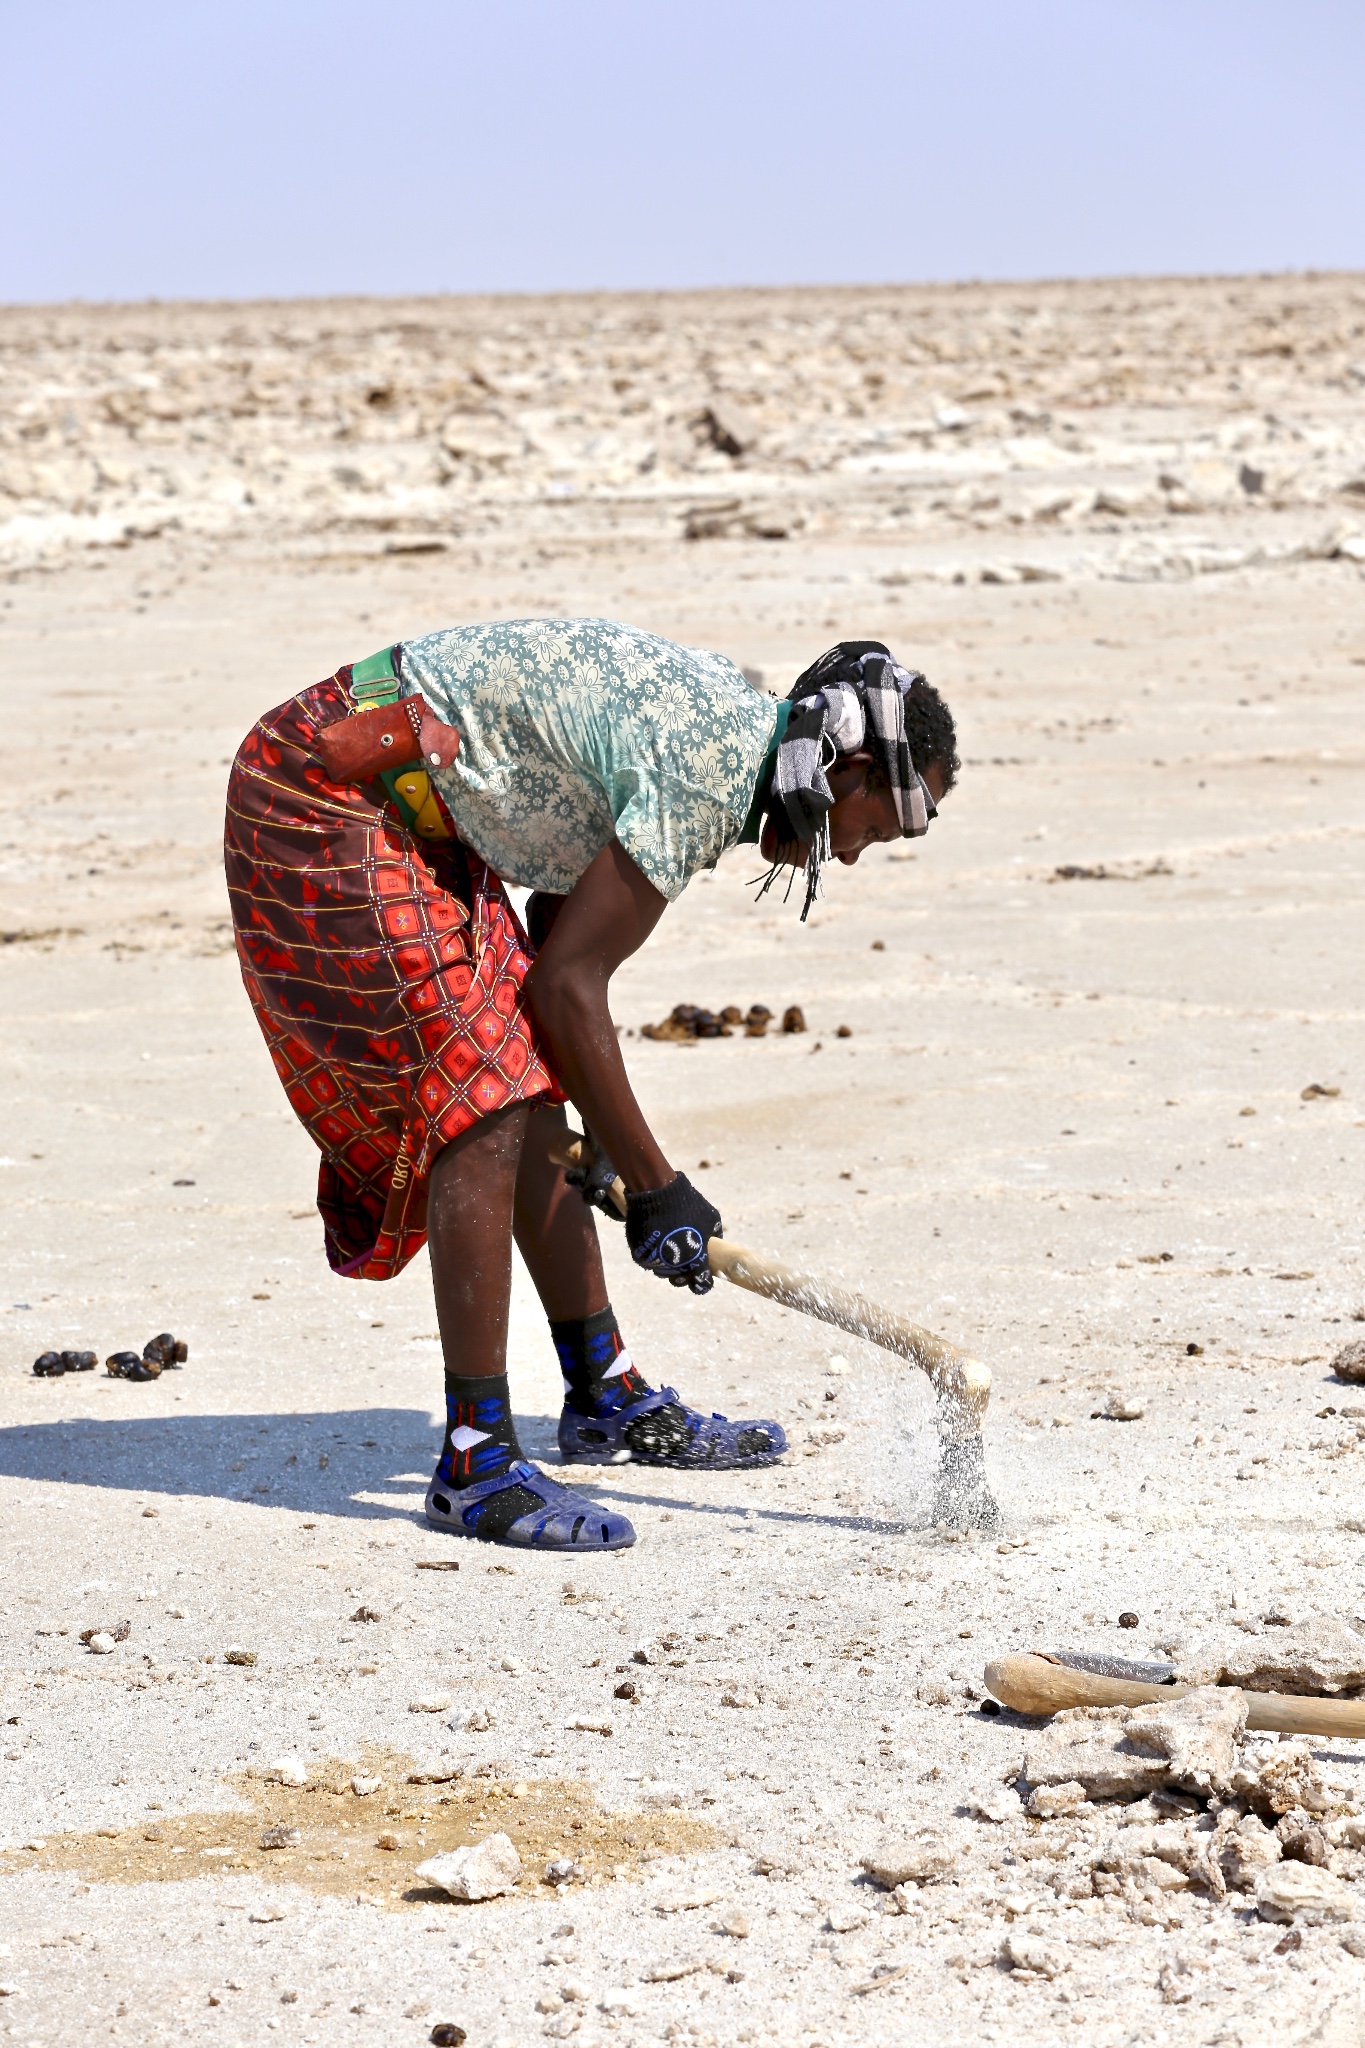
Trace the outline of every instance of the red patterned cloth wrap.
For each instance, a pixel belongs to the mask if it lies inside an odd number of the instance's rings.
[[[386,1280],[402,1270],[425,1242],[427,1176],[438,1151],[480,1119],[516,1101],[565,1100],[535,1035],[522,993],[533,954],[498,877],[458,840],[422,841],[402,825],[379,784],[348,786],[329,783],[315,748],[318,729],[353,712],[348,667],[261,718],[242,742],[229,777],[224,863],[245,987],[290,1103],[322,1153],[317,1199],[331,1268],[348,1277]]]

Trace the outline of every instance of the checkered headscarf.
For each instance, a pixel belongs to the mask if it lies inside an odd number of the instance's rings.
[[[801,915],[803,922],[821,890],[820,867],[831,855],[827,818],[834,801],[826,773],[839,757],[867,748],[882,767],[891,790],[903,836],[922,836],[936,813],[935,803],[912,761],[906,735],[905,700],[924,676],[899,667],[881,643],[847,642],[830,649],[800,677],[788,696],[793,708],[777,752],[772,791],[784,809],[792,831],[806,848],[806,893]],[[765,881],[765,889],[775,877],[776,869]]]

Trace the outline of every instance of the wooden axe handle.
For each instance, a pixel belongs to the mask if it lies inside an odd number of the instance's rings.
[[[1048,1716],[1069,1707],[1157,1704],[1182,1697],[1197,1688],[1184,1684],[1154,1685],[1078,1671],[1037,1653],[1006,1656],[986,1664],[984,1678],[990,1693],[1004,1705],[1027,1715]],[[1246,1691],[1247,1727],[1252,1730],[1307,1734],[1350,1739],[1365,1738],[1365,1702]]]
[[[927,1329],[852,1290],[789,1267],[777,1259],[724,1239],[711,1239],[707,1247],[711,1271],[740,1286],[873,1343],[913,1363],[926,1374],[941,1404],[940,1425],[950,1436],[981,1431],[992,1380],[986,1366]]]
[[[980,1432],[990,1393],[990,1369],[930,1331],[853,1291],[790,1268],[778,1260],[725,1239],[713,1237],[707,1245],[710,1270],[739,1286],[874,1343],[918,1366],[927,1376],[940,1403],[939,1428],[950,1439]],[[552,1147],[550,1157],[562,1167],[579,1164],[582,1140],[569,1134],[564,1144]],[[611,1201],[624,1216],[627,1190],[618,1176],[611,1189]]]

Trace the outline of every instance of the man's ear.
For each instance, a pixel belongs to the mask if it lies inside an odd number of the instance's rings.
[[[869,772],[873,767],[875,758],[870,750],[860,749],[840,757],[827,772],[827,778],[836,801],[856,791],[866,782]]]

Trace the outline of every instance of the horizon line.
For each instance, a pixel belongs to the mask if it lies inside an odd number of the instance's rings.
[[[980,276],[887,280],[800,281],[740,284],[471,288],[399,291],[353,289],[276,294],[99,298],[0,299],[0,315],[29,312],[96,312],[324,305],[343,303],[434,304],[452,301],[536,301],[594,299],[661,299],[710,298],[738,294],[774,296],[807,293],[900,293],[1010,289],[1051,289],[1089,285],[1205,284],[1294,280],[1309,282],[1365,280],[1365,268],[1308,265],[1246,270],[1168,270],[1104,272],[1031,276]]]

